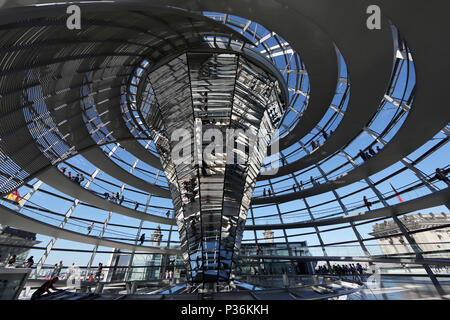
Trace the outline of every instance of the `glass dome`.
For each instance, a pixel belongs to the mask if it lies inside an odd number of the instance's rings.
[[[320,16],[320,10],[287,0],[288,8],[276,1],[269,5],[251,1],[252,11],[235,1],[224,4],[209,2],[160,1],[156,4],[123,2],[80,2],[81,29],[67,29],[67,2],[24,1],[0,4],[0,51],[0,104],[0,212],[1,236],[19,230],[36,236],[16,233],[18,243],[4,243],[0,262],[6,264],[13,253],[19,255],[16,264],[21,265],[29,255],[34,257],[30,278],[43,280],[54,275],[54,265],[63,260],[62,276],[70,277],[73,262],[81,282],[96,277],[107,285],[114,282],[155,281],[160,285],[158,293],[141,287],[137,292],[172,296],[210,292],[219,294],[261,291],[284,288],[283,275],[294,281],[312,282],[313,276],[321,277],[325,286],[343,277],[359,286],[355,292],[342,288],[324,298],[342,295],[373,300],[378,294],[365,291],[361,286],[371,275],[419,277],[431,285],[428,295],[438,299],[450,293],[442,274],[448,274],[450,233],[448,160],[450,131],[444,72],[449,63],[444,50],[449,44],[431,42],[410,25],[414,23],[387,1],[381,1],[383,12],[380,31],[361,28],[360,12],[366,12],[363,2],[353,7],[346,0],[338,7],[324,0],[322,5],[333,9],[337,18]],[[210,166],[197,158],[174,163],[172,150],[187,134],[179,134],[175,142],[172,133],[186,125],[193,137],[186,143],[196,155],[196,124],[203,135],[207,129],[251,129],[264,138],[252,154],[248,136],[239,135],[231,142],[245,160],[245,164],[222,163]],[[312,286],[299,296],[316,297]],[[342,25],[338,14],[345,12],[349,23]],[[171,279],[173,287],[163,290],[163,280]],[[283,14],[284,20],[274,19],[275,13]],[[197,209],[186,207],[197,202]],[[440,33],[430,26],[428,32]],[[207,144],[200,144],[202,154]]]

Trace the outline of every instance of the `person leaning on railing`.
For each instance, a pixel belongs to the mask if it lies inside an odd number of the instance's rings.
[[[435,178],[438,180],[448,183],[450,182],[446,175],[447,174],[443,172],[440,168],[436,168],[436,171]]]
[[[65,290],[56,289],[53,285],[60,279],[57,277],[55,277],[45,282],[32,294],[31,299],[31,300],[35,300],[35,299],[40,297],[45,293],[51,293],[50,290],[51,289],[57,291],[63,291]]]
[[[33,256],[32,256],[26,260],[25,265],[26,268],[31,268],[33,266],[34,262]]]

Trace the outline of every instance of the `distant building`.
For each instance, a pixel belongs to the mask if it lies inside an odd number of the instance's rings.
[[[161,230],[159,224],[157,228],[152,235],[152,246],[160,246],[161,241],[163,236],[162,235]]]
[[[270,230],[265,230],[263,234],[264,236],[265,242],[268,243],[274,243],[274,232]]]
[[[0,225],[0,262],[5,262],[8,260],[9,256],[15,254],[16,256],[16,262],[20,263],[26,260],[29,252],[30,248],[41,242],[36,240],[36,233],[29,232],[3,225]]]
[[[424,253],[424,257],[431,257],[434,255],[426,252],[437,251],[442,251],[439,255],[440,258],[446,257],[442,255],[450,256],[445,250],[450,250],[450,227],[441,228],[445,225],[450,225],[450,215],[445,213],[437,214],[432,213],[424,215],[420,213],[414,215],[404,216],[399,219],[410,232],[426,229],[432,229],[427,231],[409,234],[415,240],[419,247]],[[382,239],[377,239],[383,254],[387,255],[391,255],[409,253],[413,253],[413,250],[404,236],[400,235],[401,231],[393,220],[373,225],[373,232],[370,234],[375,237],[387,237]],[[434,226],[437,229],[433,230]]]

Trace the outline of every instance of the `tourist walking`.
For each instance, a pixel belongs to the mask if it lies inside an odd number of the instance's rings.
[[[25,267],[27,268],[31,268],[33,266],[34,262],[33,256],[32,256],[26,260]]]
[[[372,203],[368,201],[366,196],[363,197],[364,204],[368,209],[368,211],[372,211],[371,210]]]
[[[99,281],[101,280],[103,265],[104,264],[100,263],[99,264],[97,271],[95,275],[95,280]]]
[[[88,236],[91,232],[93,228],[94,224],[94,222],[90,222],[92,223],[88,226],[87,230],[88,228],[88,232],[87,234]]]
[[[140,241],[140,245],[142,246],[145,240],[145,234],[146,233],[142,234],[139,240]]]

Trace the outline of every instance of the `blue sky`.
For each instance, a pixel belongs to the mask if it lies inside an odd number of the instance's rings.
[[[67,201],[51,196],[39,191],[31,199],[29,204],[44,206],[46,209],[64,214],[71,207],[73,200]],[[438,151],[417,165],[420,170],[426,173],[433,173],[435,168],[447,166],[450,147],[447,143]],[[72,217],[98,220],[91,235],[99,235],[103,223],[107,219],[109,212],[80,205],[73,212]],[[79,265],[86,265],[91,255],[90,253],[76,253],[52,251],[45,263],[53,264],[62,259],[67,266],[73,262]],[[299,211],[285,217],[285,222],[309,220],[303,200],[297,200],[279,205],[280,211]],[[398,189],[418,179],[411,171],[407,170],[377,186],[381,193],[392,192],[390,182]],[[370,125],[371,129],[380,132],[397,111],[397,107],[387,102],[384,107]],[[323,241],[327,243],[357,240],[351,228],[340,230],[322,233]],[[100,192],[117,192],[122,183],[101,171],[97,178],[107,180],[119,187],[113,187],[96,179],[90,189]],[[119,238],[127,238],[131,244],[135,236],[136,230],[127,228],[110,227],[104,237]],[[361,147],[369,144],[374,141],[368,134],[362,133],[346,148],[346,152],[353,156],[357,154]],[[148,208],[148,213],[163,215],[172,205],[170,200],[152,196],[149,205],[163,208]],[[155,169],[140,161],[133,173],[140,178],[153,183],[156,173]],[[349,208],[361,203],[363,195],[371,198],[376,196],[370,189],[343,199],[343,204]],[[62,218],[36,211],[24,210],[23,213],[57,226]],[[94,246],[58,239],[55,244],[55,248],[64,248],[92,250]],[[136,227],[141,221],[113,213],[109,224],[120,224]],[[97,169],[81,156],[76,156],[67,162],[81,168],[90,174]],[[307,198],[308,204],[314,206],[335,199],[332,191],[327,193]],[[408,78],[405,68],[399,75],[399,84],[408,83],[406,89],[408,97],[415,80],[413,67]],[[324,215],[341,210],[336,200],[328,204],[315,207],[313,211]],[[427,150],[440,139],[444,138],[443,133],[437,133],[435,140],[430,141],[408,156],[413,160]],[[402,163],[398,163],[370,177],[374,182],[403,167]],[[357,182],[336,190],[340,197],[365,186],[365,182]],[[147,195],[125,189],[124,196],[128,199],[143,203],[147,202]],[[289,241],[307,241],[308,245],[319,245],[318,239],[315,234],[291,237]],[[88,222],[72,221],[66,227],[71,230],[83,233],[87,232]],[[254,208],[253,213],[257,216],[277,214],[277,207],[273,205],[268,207]],[[340,254],[358,255],[363,253],[357,248],[330,249],[329,255]],[[405,201],[431,193],[425,187],[401,196]],[[345,159],[341,157],[333,157],[322,166],[325,172],[343,163]],[[131,166],[136,159],[125,150],[119,148],[116,155]],[[369,238],[372,231],[372,223],[357,227],[363,238]],[[319,177],[321,172],[314,168],[299,176],[299,180],[308,181],[310,176]],[[292,178],[285,182],[274,183],[282,179],[273,179],[275,190],[292,187]],[[388,141],[393,138],[407,116],[407,114],[384,139]],[[96,257],[93,264],[106,263],[111,255],[100,253]],[[450,213],[445,206],[427,209],[424,213]],[[288,235],[303,233],[314,233],[314,228],[287,230]],[[340,57],[342,66],[340,77],[349,77],[351,82],[351,70],[346,71],[344,58]],[[400,99],[403,95],[404,86],[398,85],[392,95]],[[295,106],[296,110],[302,110],[307,98],[300,96]],[[343,96],[341,86],[331,104],[338,105]],[[282,56],[273,58],[281,70],[287,65]],[[38,234],[39,246],[45,246],[51,238]],[[265,34],[270,32],[252,22],[249,31],[258,28],[258,33]],[[322,126],[334,113],[330,109],[318,125]],[[55,189],[46,185],[41,189],[66,197]],[[292,162],[306,154],[302,152],[297,152],[287,161]],[[308,78],[305,74],[302,89],[306,93],[309,89]],[[36,262],[43,251],[31,250],[30,255],[34,256]],[[254,239],[254,231],[246,231],[243,239]],[[155,183],[161,186],[168,186],[163,175]],[[157,224],[144,221],[143,228],[155,228]],[[279,44],[271,37],[265,44],[270,47]],[[375,254],[379,249],[375,241],[370,241],[371,248]],[[281,222],[277,216],[266,220],[268,224]],[[283,152],[288,153],[298,149],[300,145],[296,144]],[[258,182],[255,195],[263,193],[259,187],[267,182]],[[117,160],[112,160],[128,171],[130,167]],[[303,142],[309,141],[317,131],[302,138]],[[341,115],[336,120],[331,129],[335,129],[342,119]],[[293,122],[293,112],[285,119],[286,123]],[[322,255],[320,248],[311,249],[313,254]],[[26,186],[19,189],[22,196],[29,190]],[[447,186],[439,181],[436,186],[442,189]],[[163,240],[167,240],[169,232],[163,231]],[[348,164],[339,174],[352,169]],[[294,86],[295,78],[291,77],[288,85]],[[176,231],[172,235],[172,240],[178,240],[178,235]],[[283,236],[283,232],[276,230],[275,237]],[[393,205],[399,201],[395,198],[387,202]],[[112,251],[112,248],[99,248],[100,251]],[[261,230],[257,232],[259,239],[263,238]],[[146,230],[146,237],[150,237],[151,231]],[[109,152],[110,146],[105,147],[105,152]],[[356,159],[357,163],[361,165],[361,159]],[[288,60],[294,65],[295,59]],[[256,49],[263,50],[261,45]],[[284,242],[283,238],[276,241]],[[326,230],[330,227],[319,229]]]

